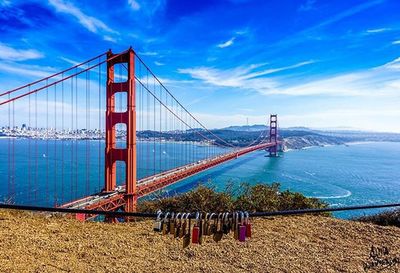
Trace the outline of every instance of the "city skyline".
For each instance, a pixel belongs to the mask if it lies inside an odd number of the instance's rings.
[[[400,15],[395,11],[400,9],[400,3],[393,0],[326,2],[314,0],[274,2],[236,0],[228,1],[208,1],[184,3],[177,1],[118,1],[111,3],[104,2],[93,4],[87,2],[52,0],[47,2],[31,1],[5,1],[0,1],[2,38],[0,42],[0,72],[1,92],[51,74],[110,48],[115,52],[124,50],[131,45],[171,91],[202,123],[211,128],[221,128],[234,125],[257,124],[265,124],[268,113],[278,113],[282,127],[303,126],[313,128],[345,128],[375,131],[399,132],[400,75]],[[115,12],[107,13],[111,6]],[[64,31],[66,25],[72,31]]]

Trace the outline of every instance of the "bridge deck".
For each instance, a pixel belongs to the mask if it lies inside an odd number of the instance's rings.
[[[155,175],[138,180],[137,185],[137,198],[142,197],[189,177],[218,165],[254,151],[272,147],[280,143],[280,142],[272,143],[265,143],[241,149],[222,155],[217,156],[213,158],[201,160],[197,162],[186,165]],[[125,186],[119,186],[112,192],[102,192],[62,205],[65,208],[78,208],[104,210],[109,211],[117,209],[121,207],[125,204],[124,196],[125,192]]]

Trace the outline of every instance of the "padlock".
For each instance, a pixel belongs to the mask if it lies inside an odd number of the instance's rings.
[[[162,231],[163,223],[163,222],[161,218],[162,211],[160,210],[158,210],[157,213],[157,217],[155,221],[153,226],[153,230],[156,232],[160,232]]]
[[[233,224],[234,230],[234,239],[238,240],[239,236],[239,232],[238,227],[239,229],[238,220],[238,216],[239,218],[238,212],[235,212],[234,215],[234,220]]]
[[[183,237],[183,248],[185,248],[189,246],[190,244],[190,240],[191,224],[191,219],[189,218],[190,214],[191,213],[187,213],[185,220],[185,223],[188,219],[187,228],[188,229],[185,233]]]
[[[213,235],[213,239],[216,243],[217,242],[221,240],[223,235],[222,226],[222,220],[223,214],[221,213],[219,213],[217,218],[216,229],[215,233]]]
[[[211,213],[208,220],[208,226],[207,235],[210,235],[208,236],[212,235],[215,229],[214,227],[215,227],[214,221],[211,219],[214,217],[215,213]]]
[[[179,233],[179,238],[181,238],[185,235],[186,231],[187,222],[187,218],[183,218],[187,215],[187,213],[183,213],[181,219],[182,222]]]
[[[218,217],[219,216],[215,216],[214,219],[210,225],[210,235],[212,235],[217,231]],[[213,216],[216,214],[214,213],[211,215]],[[210,219],[212,218],[210,215]]]
[[[244,213],[242,212],[240,212],[240,221],[241,219],[239,227],[238,234],[239,241],[244,242],[246,238],[246,226],[244,220]]]
[[[177,213],[176,217],[175,218],[175,223],[174,238],[178,238],[179,236],[180,231],[181,227],[182,224],[181,219],[179,216],[181,215],[181,213]]]
[[[208,217],[209,213],[206,213],[203,223],[202,234],[204,235],[208,235],[208,230],[209,226],[208,228],[209,224]]]
[[[196,212],[195,224],[194,225],[192,231],[192,243],[194,244],[198,244],[199,242],[200,231],[199,222],[199,212]]]
[[[164,217],[163,224],[162,234],[165,235],[169,233],[169,225],[170,227],[169,222],[168,215],[171,213],[167,212],[166,213]]]
[[[222,225],[222,230],[224,234],[228,234],[230,230],[229,226],[228,225],[228,217],[229,213],[227,212],[223,214]]]
[[[232,214],[231,227],[231,231],[234,232],[235,230],[236,213],[234,211]]]
[[[251,225],[249,217],[249,213],[247,212],[245,212],[246,218],[245,224],[246,226],[246,236],[247,238],[251,238]]]
[[[175,214],[176,213],[172,212],[171,217],[169,223],[170,223],[169,226],[169,233],[173,235],[175,234]]]
[[[200,211],[199,218],[199,242],[197,243],[202,244],[203,240],[203,225],[202,214]]]

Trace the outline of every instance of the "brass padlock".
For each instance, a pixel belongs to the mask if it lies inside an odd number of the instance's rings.
[[[181,213],[177,213],[176,217],[175,218],[175,223],[174,238],[178,238],[179,236],[180,231],[182,223],[180,218],[178,217],[182,214]]]
[[[219,213],[217,218],[216,229],[216,230],[213,235],[213,239],[216,243],[217,242],[221,240],[223,235],[222,226],[223,213]]]
[[[156,232],[160,232],[162,231],[163,223],[163,222],[161,218],[162,211],[160,210],[158,210],[157,213],[157,217],[155,221],[153,226],[153,230]]]
[[[217,228],[217,226],[218,216],[214,218],[214,220],[211,219],[217,214],[213,213],[212,213],[210,217],[210,222],[208,235],[212,235],[216,232]]]
[[[170,220],[169,233],[173,235],[175,234],[175,214],[176,213],[172,212]]]
[[[235,222],[233,223],[234,229],[234,237],[237,241],[239,237],[239,233],[238,229],[239,227],[238,223],[238,219],[239,217],[238,212],[233,213],[235,214],[235,219],[234,217]]]
[[[169,225],[170,227],[169,222],[168,215],[171,213],[167,212],[166,213],[164,217],[163,224],[162,234],[164,235],[168,234],[169,230]]]
[[[183,237],[183,248],[185,248],[189,246],[190,244],[190,240],[191,236],[190,238],[191,230],[191,219],[189,218],[190,214],[191,213],[188,213],[185,219],[186,221],[188,218],[187,231],[185,233]]]
[[[208,227],[209,223],[208,218],[209,213],[206,213],[203,223],[202,232],[203,235],[209,235],[207,234],[208,232]]]
[[[187,218],[183,218],[187,216],[187,213],[183,213],[181,219],[182,222],[181,227],[179,233],[179,238],[181,238],[185,235],[186,231],[187,223]]]

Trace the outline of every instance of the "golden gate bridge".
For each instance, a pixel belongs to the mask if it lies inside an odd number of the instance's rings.
[[[4,202],[35,204],[52,204],[57,207],[79,209],[135,212],[138,199],[199,173],[254,151],[267,150],[270,156],[276,156],[279,145],[277,115],[270,115],[269,126],[250,142],[230,141],[225,139],[215,131],[208,129],[178,101],[131,47],[130,49],[114,55],[111,50],[60,72],[0,94],[0,111],[4,125],[2,131],[7,136],[0,141],[0,155],[5,159],[0,170],[2,185],[0,193]]]

